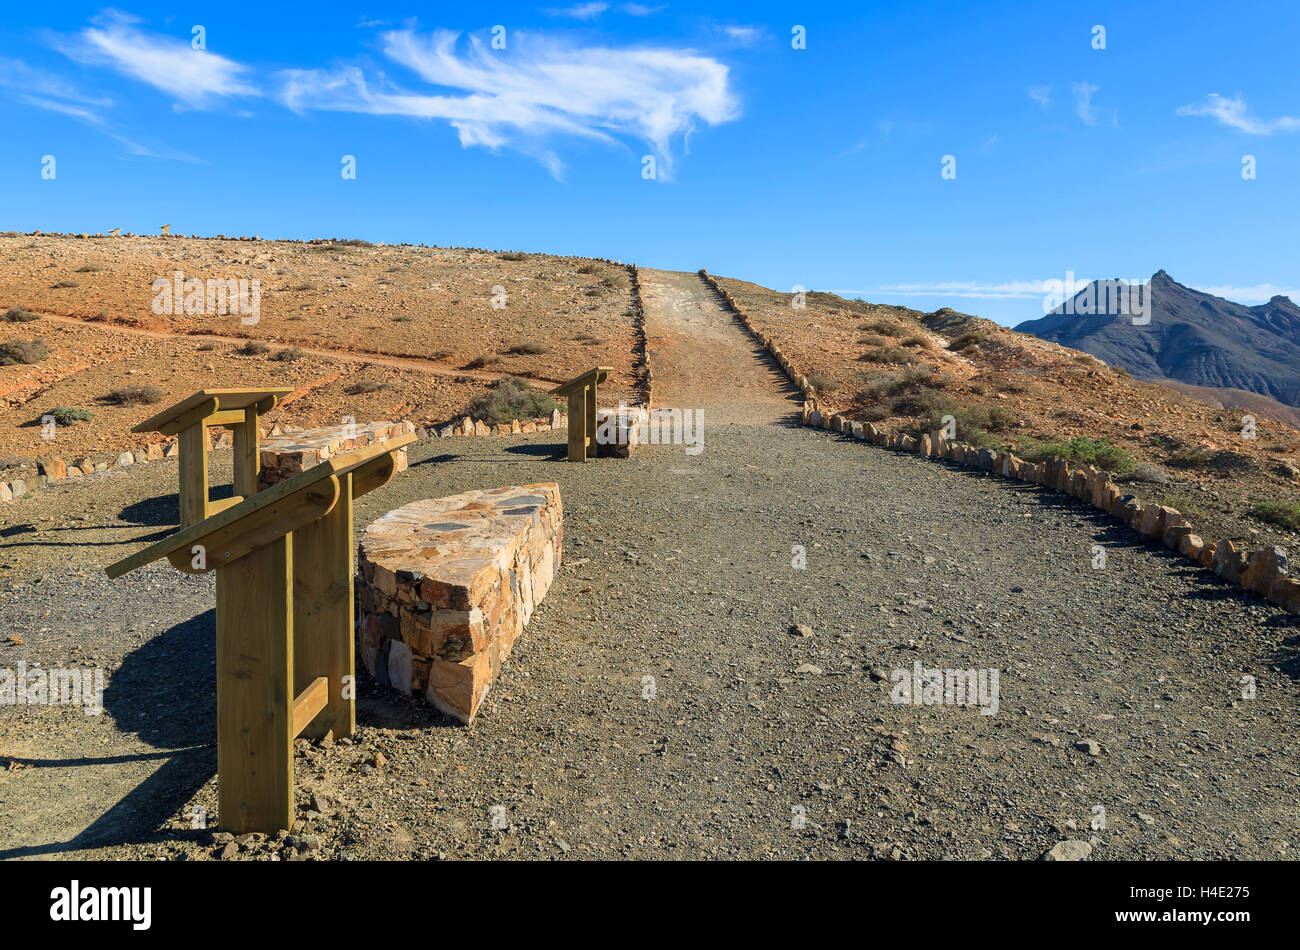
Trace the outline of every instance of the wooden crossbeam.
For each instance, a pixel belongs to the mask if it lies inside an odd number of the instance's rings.
[[[292,708],[292,734],[294,738],[299,737],[312,721],[327,705],[329,696],[328,679],[322,675],[312,680],[308,686],[295,698]]]

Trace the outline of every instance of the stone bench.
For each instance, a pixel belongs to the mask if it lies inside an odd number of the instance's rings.
[[[385,422],[317,427],[288,433],[268,436],[261,441],[260,454],[259,487],[263,489],[309,469],[344,452],[372,444],[382,443],[406,435],[413,435],[416,429],[410,421]],[[406,449],[393,453],[400,473],[408,464]]]
[[[549,588],[560,563],[562,547],[562,509],[556,482],[470,491],[444,498],[417,501],[390,512],[367,526],[359,546],[357,585],[362,659],[376,681],[409,694],[420,695],[443,712],[467,723],[473,718],[505,658]]]

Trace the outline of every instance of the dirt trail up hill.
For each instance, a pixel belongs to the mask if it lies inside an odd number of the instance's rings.
[[[108,582],[103,566],[169,531],[176,510],[174,461],[76,479],[4,508],[0,538],[0,665],[99,666],[107,675],[103,716],[55,705],[0,708],[0,858],[698,858],[1036,859],[1065,839],[1101,859],[1292,857],[1300,829],[1298,633],[1288,618],[1065,496],[779,423],[792,406],[740,328],[728,322],[695,276],[645,271],[652,358],[661,400],[705,408],[705,449],[693,457],[680,446],[643,446],[632,459],[567,464],[555,435],[423,441],[412,448],[410,470],[359,502],[356,529],[403,503],[483,486],[558,480],[565,504],[564,564],[471,728],[456,727],[431,709],[360,677],[356,737],[298,748],[299,823],[292,836],[239,840],[190,826],[196,807],[216,809],[212,578],[182,576],[163,563]],[[916,667],[997,672],[996,709],[891,702],[896,683]],[[1096,545],[1108,554],[1105,569],[1094,569]]]

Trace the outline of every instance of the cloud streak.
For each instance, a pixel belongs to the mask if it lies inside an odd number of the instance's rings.
[[[248,80],[249,67],[209,51],[193,49],[189,42],[175,37],[143,30],[138,27],[139,19],[116,11],[107,11],[91,20],[92,25],[72,36],[54,35],[51,44],[65,56],[84,65],[105,65],[124,75],[152,86],[191,108],[208,108],[220,100],[261,95],[260,90]]]
[[[560,166],[547,142],[559,135],[613,144],[630,137],[645,142],[656,156],[661,177],[671,177],[674,142],[682,140],[700,124],[717,125],[737,118],[740,104],[730,88],[728,67],[695,51],[654,48],[570,47],[534,35],[512,34],[509,55],[489,47],[482,38],[439,29],[428,35],[403,29],[382,34],[382,52],[391,62],[411,72],[430,89],[410,91],[395,84],[382,74],[371,76],[355,65],[327,70],[286,70],[281,75],[281,100],[294,111],[344,111],[445,120],[458,131],[461,146],[512,147],[536,156],[557,176]]]
[[[1300,129],[1300,119],[1284,116],[1271,121],[1261,119],[1250,112],[1243,97],[1228,98],[1216,93],[1211,93],[1198,102],[1179,107],[1175,115],[1184,116],[1211,117],[1220,124],[1253,135],[1270,135],[1277,131],[1295,131]]]

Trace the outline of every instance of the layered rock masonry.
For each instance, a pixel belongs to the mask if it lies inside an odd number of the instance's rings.
[[[416,433],[413,423],[402,421],[317,427],[284,433],[273,430],[274,434],[261,440],[259,447],[261,469],[259,475],[259,486],[265,488],[316,466],[343,452],[375,443],[382,443],[401,436]],[[397,463],[397,472],[407,468],[407,454],[404,448],[393,453]]]
[[[444,498],[417,501],[388,513],[367,527],[359,545],[357,591],[362,659],[377,682],[423,699],[464,723],[472,721],[505,659],[550,587],[562,558],[562,507],[556,482],[470,491]]]

